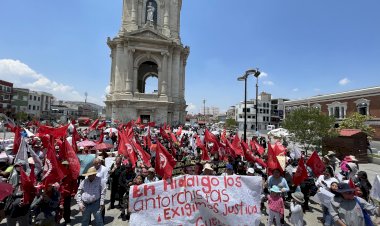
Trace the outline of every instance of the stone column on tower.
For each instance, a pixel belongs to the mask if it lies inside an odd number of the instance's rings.
[[[124,49],[122,44],[121,42],[117,42],[116,52],[116,56],[115,75],[115,90],[116,92],[120,92],[123,91],[124,77],[124,69],[123,58],[124,52],[123,54]]]

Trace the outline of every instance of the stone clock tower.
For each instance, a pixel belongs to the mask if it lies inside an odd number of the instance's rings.
[[[189,47],[182,45],[180,37],[180,15],[182,0],[123,0],[122,24],[118,35],[112,39],[108,38],[107,43],[111,50],[110,94],[106,98],[106,117],[124,122],[140,117],[143,122],[154,121],[158,124],[167,123],[174,125],[185,122],[186,108],[186,103],[184,95],[185,89],[185,71],[187,58],[190,52]],[[157,78],[157,89],[151,93],[146,93],[146,80],[152,77]]]

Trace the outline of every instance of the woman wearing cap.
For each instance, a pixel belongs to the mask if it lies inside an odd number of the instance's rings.
[[[329,209],[330,213],[333,218],[335,225],[344,226],[364,226],[371,225],[370,222],[371,222],[370,215],[375,215],[380,216],[380,208],[374,206],[370,204],[363,199],[355,196],[354,189],[350,187],[348,183],[340,183],[338,186],[338,194],[334,197],[332,201]]]

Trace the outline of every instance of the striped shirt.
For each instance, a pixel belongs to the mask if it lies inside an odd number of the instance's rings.
[[[96,176],[94,180],[92,182],[87,178],[82,181],[81,182],[78,188],[78,190],[76,198],[77,202],[79,205],[88,204],[92,203],[100,199],[100,205],[104,205],[105,195],[106,191],[106,187],[105,185],[100,178]]]

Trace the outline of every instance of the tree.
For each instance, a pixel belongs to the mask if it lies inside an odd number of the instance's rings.
[[[291,135],[289,139],[294,142],[301,144],[306,152],[313,147],[318,150],[321,150],[322,146],[322,139],[325,137],[332,137],[337,136],[337,132],[334,128],[335,120],[334,118],[321,113],[319,109],[313,108],[300,108],[293,110],[288,116],[287,114],[283,124],[283,127],[288,130]]]
[[[226,129],[235,129],[237,125],[237,123],[235,119],[231,118],[227,119],[226,120],[225,125]]]
[[[23,112],[17,112],[15,116],[16,120],[20,122],[25,121],[29,118],[28,117],[27,113]]]
[[[367,134],[368,139],[371,139],[375,132],[375,129],[365,123],[373,118],[372,117],[365,115],[360,114],[357,112],[356,112],[354,113],[348,117],[342,120],[341,124],[339,126],[340,129],[359,129],[363,132]]]

